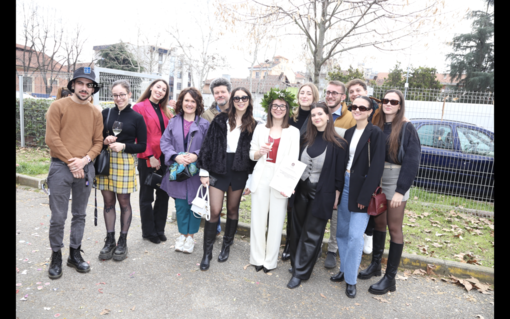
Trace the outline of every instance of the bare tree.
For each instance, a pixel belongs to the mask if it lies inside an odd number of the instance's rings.
[[[81,25],[77,25],[72,32],[66,33],[63,43],[63,50],[67,67],[68,79],[71,79],[72,75],[76,69],[76,65],[80,56],[81,56],[86,39],[83,38],[83,29]],[[94,61],[93,58],[89,63],[90,67]]]
[[[254,24],[261,18],[275,17],[272,28],[285,28],[292,27],[290,34],[303,36],[313,61],[313,67],[314,83],[318,86],[321,67],[331,58],[339,55],[343,52],[368,47],[373,47],[383,50],[400,50],[404,45],[396,45],[396,42],[431,31],[431,27],[424,31],[418,28],[425,23],[433,24],[432,19],[439,9],[438,5],[444,0],[419,1],[381,0],[298,0],[278,1],[274,0],[269,4],[263,3],[259,0],[250,1],[268,9],[269,13],[261,15],[253,15],[249,10],[243,10],[242,6],[224,5],[225,9],[236,13],[231,16],[237,21]],[[442,22],[438,21],[437,26]]]

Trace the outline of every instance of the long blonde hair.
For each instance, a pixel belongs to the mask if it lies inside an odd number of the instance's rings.
[[[297,98],[297,102],[299,106],[297,109],[297,110],[294,111],[292,119],[295,121],[293,122],[297,122],[298,119],[300,106],[299,101],[299,94],[302,88],[306,86],[310,87],[312,91],[313,99],[312,104],[315,103],[317,103],[319,100],[319,92],[317,88],[314,83],[308,82],[310,83],[305,83],[300,86],[298,90]]]
[[[170,111],[167,106],[169,97],[170,90],[169,85],[166,80],[162,79],[157,79],[152,82],[138,99],[135,104],[143,101],[149,98],[150,96],[152,87],[158,82],[160,81],[164,82],[167,88],[166,92],[164,96],[159,102],[160,107],[162,111],[167,117],[168,119],[172,118]]]

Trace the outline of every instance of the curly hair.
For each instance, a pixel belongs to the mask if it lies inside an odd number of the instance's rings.
[[[184,98],[187,93],[189,93],[196,103],[196,106],[195,115],[201,116],[204,110],[204,106],[203,99],[201,94],[197,89],[193,87],[188,87],[190,88],[184,88],[180,93],[177,100],[175,108],[175,113],[178,114],[183,115],[184,112],[182,107]]]
[[[214,95],[214,93],[213,89],[216,87],[221,86],[225,86],[227,87],[227,91],[230,93],[232,89],[230,81],[222,77],[218,77],[220,78],[217,78],[212,81],[211,82],[209,87],[212,94]]]

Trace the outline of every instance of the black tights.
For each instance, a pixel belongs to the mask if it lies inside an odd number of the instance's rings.
[[[405,205],[406,207],[406,201],[402,201],[401,206],[394,208],[390,208],[391,201],[388,199],[387,204],[388,209],[384,212],[375,218],[375,230],[382,232],[386,232],[386,226],[388,225],[391,241],[397,244],[404,244],[403,237],[402,224],[403,224]]]
[[[210,223],[217,223],[222,209],[224,197],[225,192],[217,188],[211,186],[209,189],[211,212],[210,210]],[[233,191],[230,185],[227,192],[227,217],[232,220],[238,220],[238,214],[241,197],[242,197],[243,189]]]
[[[132,210],[130,202],[130,194],[117,194],[111,191],[101,190],[104,201],[104,216],[107,232],[114,232],[115,230],[116,213],[115,210],[116,199],[115,194],[118,200],[121,211],[121,233],[127,233],[129,229],[131,223],[132,217]]]

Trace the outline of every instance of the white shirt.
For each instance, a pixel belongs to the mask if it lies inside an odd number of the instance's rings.
[[[241,132],[241,125],[237,126],[234,130],[230,131],[230,127],[229,125],[228,118],[226,122],[227,126],[227,145],[226,152],[229,153],[235,153],[236,151]],[[210,175],[209,174],[207,170],[201,168],[198,176],[202,176],[206,177]]]
[[[353,160],[357,145],[363,133],[365,128],[361,129],[355,129],[352,139],[350,143],[349,152],[349,160],[347,166],[347,170],[350,170]]]

